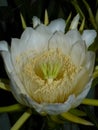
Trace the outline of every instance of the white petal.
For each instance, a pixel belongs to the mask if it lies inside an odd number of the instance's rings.
[[[78,41],[82,40],[81,36],[78,30],[76,29],[75,29],[68,31],[65,35],[66,39],[66,43],[67,42],[72,45]]]
[[[32,58],[37,54],[42,53],[40,52],[44,51],[48,49],[48,40],[50,35],[47,35],[47,33],[39,33],[39,32],[34,30],[31,28],[26,28],[26,29],[23,33],[21,37],[21,39],[15,39],[17,38],[12,39],[11,48],[11,52],[12,60],[15,68],[17,64],[18,65],[16,62],[16,58],[19,57],[24,54],[29,56],[32,52]],[[17,67],[16,70],[17,72]]]
[[[21,96],[24,97],[24,101],[25,100],[27,104],[26,105],[32,108],[35,108],[36,111],[40,113],[47,113],[53,115],[59,114],[63,112],[67,112],[72,106],[73,102],[75,102],[75,96],[73,95],[69,96],[68,100],[64,103],[59,103],[49,104],[45,103],[39,104],[38,103],[33,101],[31,98],[26,95]]]
[[[75,100],[75,96],[74,95],[70,95],[67,100],[66,102],[62,103],[48,104],[43,107],[43,110],[47,112],[49,114],[55,115],[58,114],[65,112],[67,112],[70,108],[71,110],[72,105]]]
[[[8,47],[8,46],[7,42],[3,41],[1,41],[0,44],[0,50],[5,64],[6,70],[8,74],[12,72],[13,71],[13,67],[10,54]]]
[[[71,91],[70,92],[76,95],[77,95],[82,92],[84,88],[91,78],[90,76],[89,78],[89,73],[86,67],[84,65],[83,67],[78,74],[75,75],[75,78],[72,83],[73,87]]]
[[[94,41],[97,34],[95,30],[84,30],[82,35],[82,39],[86,42],[87,47],[89,47]]]
[[[48,24],[48,29],[53,33],[57,31],[60,31],[64,33],[65,31],[65,27],[66,25],[64,20],[60,18],[52,21],[51,21],[49,25]]]
[[[44,27],[44,29],[52,33],[56,32],[57,31],[62,31],[64,34],[65,28],[66,25],[64,20],[60,18],[52,21],[50,23],[48,26],[46,26],[43,24],[41,24],[40,19],[38,19],[35,15],[33,18],[33,25],[34,29],[36,27],[40,28],[37,26],[39,25],[40,27],[40,25]],[[41,29],[39,29],[39,30],[40,30]]]
[[[6,41],[0,41],[0,51],[8,51],[8,45]]]
[[[21,54],[25,51],[25,46],[23,46],[23,42],[21,40],[14,38],[13,40],[12,38],[11,49],[11,57],[14,68],[14,71],[16,71],[17,75],[20,71],[20,67],[23,62],[23,60],[25,59],[21,58]],[[19,60],[20,60],[20,61],[19,62]],[[18,62],[17,63],[17,61],[18,61]]]
[[[57,31],[63,32],[64,34],[65,28],[66,24],[65,26],[65,21],[62,19],[58,19],[53,21],[47,26],[43,25],[45,24],[39,24],[41,25],[37,26],[36,30],[41,33],[43,32],[49,34],[49,35],[55,33]]]
[[[94,69],[95,59],[95,53],[91,51],[90,51],[88,52],[87,52],[86,65],[86,67],[89,71],[89,76],[91,76]]]
[[[79,21],[79,14],[77,14],[73,19],[70,26],[70,29],[77,29],[77,28]]]
[[[13,95],[16,99],[16,100],[22,104],[25,104],[23,100],[20,96],[20,94],[24,94],[28,95],[24,88],[24,87],[21,81],[15,72],[14,70],[10,75],[9,77],[11,82],[11,86],[10,84],[11,88],[11,93],[12,91]]]
[[[26,93],[25,90],[24,90],[22,85],[20,81],[15,73],[15,72],[12,62],[10,52],[9,52],[7,43],[4,41],[0,43],[0,50],[4,61],[6,70],[10,79],[11,80],[13,85],[11,87],[10,85],[13,94],[16,98],[18,101],[22,103],[22,101],[20,100],[23,100],[19,97],[19,93]]]
[[[42,33],[46,35],[46,34],[50,36],[48,37],[52,36],[53,32],[52,34],[51,30],[49,30],[49,28],[43,24],[41,24],[36,28],[36,32],[37,31],[42,34]]]
[[[85,61],[86,51],[86,47],[85,43],[81,40],[82,41],[78,41],[72,46],[71,55],[72,60],[75,65],[78,66],[82,65]]]
[[[13,69],[13,65],[11,59],[10,53],[5,51],[6,52],[1,52],[5,65],[5,68],[8,75],[12,72],[14,68]]]
[[[64,54],[68,54],[69,53],[71,49],[71,45],[70,44],[66,39],[66,35],[65,35],[61,32],[56,32],[51,38],[49,41],[49,48],[56,49],[61,49]]]
[[[38,52],[43,51],[47,48],[48,44],[48,40],[50,37],[50,35],[45,32],[46,33],[43,32],[41,33],[37,31],[32,29],[33,28],[27,28],[23,33],[21,37],[21,41],[22,39],[24,43],[22,43],[23,47],[25,46],[25,48],[27,51],[30,50],[34,50]]]
[[[25,47],[23,45],[23,41],[19,40],[21,39],[13,38],[11,42],[11,54],[14,59],[16,58],[16,56],[20,55],[24,50]]]
[[[92,82],[92,78],[88,83],[84,88],[84,89],[76,98],[75,102],[74,102],[72,107],[74,108],[81,104],[81,103],[83,100],[87,95],[91,87]]]
[[[49,48],[54,48],[54,49],[58,48],[62,50],[64,54],[68,54],[71,50],[73,44],[76,44],[74,43],[80,40],[81,40],[81,36],[77,30],[75,29],[76,30],[72,30],[68,32],[64,35],[62,32],[58,32],[54,33],[52,37],[50,38],[49,43]]]
[[[24,32],[22,33],[21,38],[22,39],[14,38],[12,40],[11,45],[11,49],[12,59],[15,60],[17,56],[18,56],[26,51],[27,48],[31,48],[30,45],[28,47],[28,43],[31,36],[32,38],[32,34],[33,30],[32,28],[26,28]],[[31,45],[32,47],[32,43],[31,41]],[[28,50],[27,49],[27,51],[28,51]]]
[[[94,60],[95,62],[94,58],[95,60],[95,54],[92,52],[87,52],[85,56],[85,59],[83,63],[81,71],[75,76],[75,79],[73,83],[72,82],[73,86],[73,90],[72,93],[76,94],[76,95],[82,91],[83,91],[83,90],[85,86],[89,81],[91,78],[94,66]]]
[[[33,28],[38,27],[36,26],[40,25],[41,21],[40,23],[40,19],[35,16],[34,15],[32,19],[33,23]]]
[[[21,92],[22,93],[27,94],[24,88],[24,87],[21,82],[19,78],[19,76],[18,78],[15,72],[14,67],[12,63],[11,57],[8,47],[7,43],[4,41],[0,43],[0,50],[4,61],[6,70],[11,81],[12,85],[10,86],[11,88],[11,90],[16,99],[21,103],[24,104],[21,97],[19,96]]]

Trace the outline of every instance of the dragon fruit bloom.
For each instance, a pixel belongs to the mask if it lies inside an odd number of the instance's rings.
[[[92,74],[94,66],[95,56],[94,52],[88,51],[88,47],[94,40],[96,36],[96,32],[93,30],[84,30],[83,34],[81,35],[78,30],[74,28],[70,30],[64,35],[65,26],[66,26],[64,19],[58,19],[53,21],[47,26],[41,23],[37,17],[33,17],[34,23],[34,28],[27,27],[23,33],[20,39],[13,38],[11,44],[11,49],[5,41],[0,41],[0,48],[2,56],[4,60],[6,70],[11,82],[11,90],[14,96],[18,102],[31,108],[35,108],[36,112],[42,113],[44,112],[50,114],[59,114],[63,112],[67,112],[70,109],[78,106],[86,96],[89,91],[91,87],[92,79]]]

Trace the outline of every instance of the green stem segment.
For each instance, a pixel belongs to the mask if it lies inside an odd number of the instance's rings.
[[[82,104],[94,106],[98,106],[98,100],[96,99],[89,99],[87,98],[83,100],[82,103]]]
[[[75,0],[71,1],[71,2],[75,8],[78,14],[79,13],[84,19],[85,17],[85,16],[83,12],[79,6],[78,2]]]
[[[23,105],[19,104],[15,104],[13,105],[2,107],[0,107],[0,113],[6,112],[10,112],[19,111],[23,109],[25,107]]]
[[[27,111],[23,113],[23,114],[16,122],[12,127],[11,130],[19,130],[19,129],[26,121],[32,114],[32,113],[31,109],[28,109]]]
[[[94,28],[97,30],[97,26],[95,20],[95,18],[91,9],[89,5],[86,1],[87,0],[83,0],[84,4],[85,5],[87,9],[89,14],[90,20]]]

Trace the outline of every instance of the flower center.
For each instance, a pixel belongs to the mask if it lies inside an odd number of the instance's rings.
[[[22,64],[20,71],[20,77],[27,91],[33,99],[40,103],[43,102],[64,102],[67,96],[70,92],[70,89],[72,89],[72,83],[74,79],[75,75],[79,70],[78,69],[73,63],[70,57],[71,56],[64,55],[61,50],[58,49],[54,50],[51,49],[47,51],[40,54],[38,54],[34,56],[33,54],[25,55],[25,59]],[[21,59],[23,59],[22,57]]]
[[[34,70],[35,74],[41,78],[43,80],[47,81],[47,83],[51,83],[55,80],[57,80],[61,79],[66,76],[71,79],[72,79],[74,74],[75,74],[76,70],[76,66],[71,62],[71,58],[68,56],[63,55],[61,51],[57,49],[58,50],[53,51],[55,50],[50,50],[46,52],[45,52],[41,55],[37,57],[35,57],[32,61],[31,59],[32,63],[31,63],[33,66],[32,70]]]

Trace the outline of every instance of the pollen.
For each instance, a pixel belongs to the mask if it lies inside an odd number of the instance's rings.
[[[66,55],[63,54],[61,50],[57,49],[55,50],[51,49],[47,51],[37,55],[36,56],[32,58],[32,56],[28,57],[25,62],[23,62],[21,69],[21,79],[23,82],[24,86],[31,97],[34,100],[40,103],[45,102],[49,103],[64,102],[67,96],[70,92],[70,89],[72,89],[72,87],[71,83],[73,82],[75,75],[79,70],[73,63],[70,56]]]

